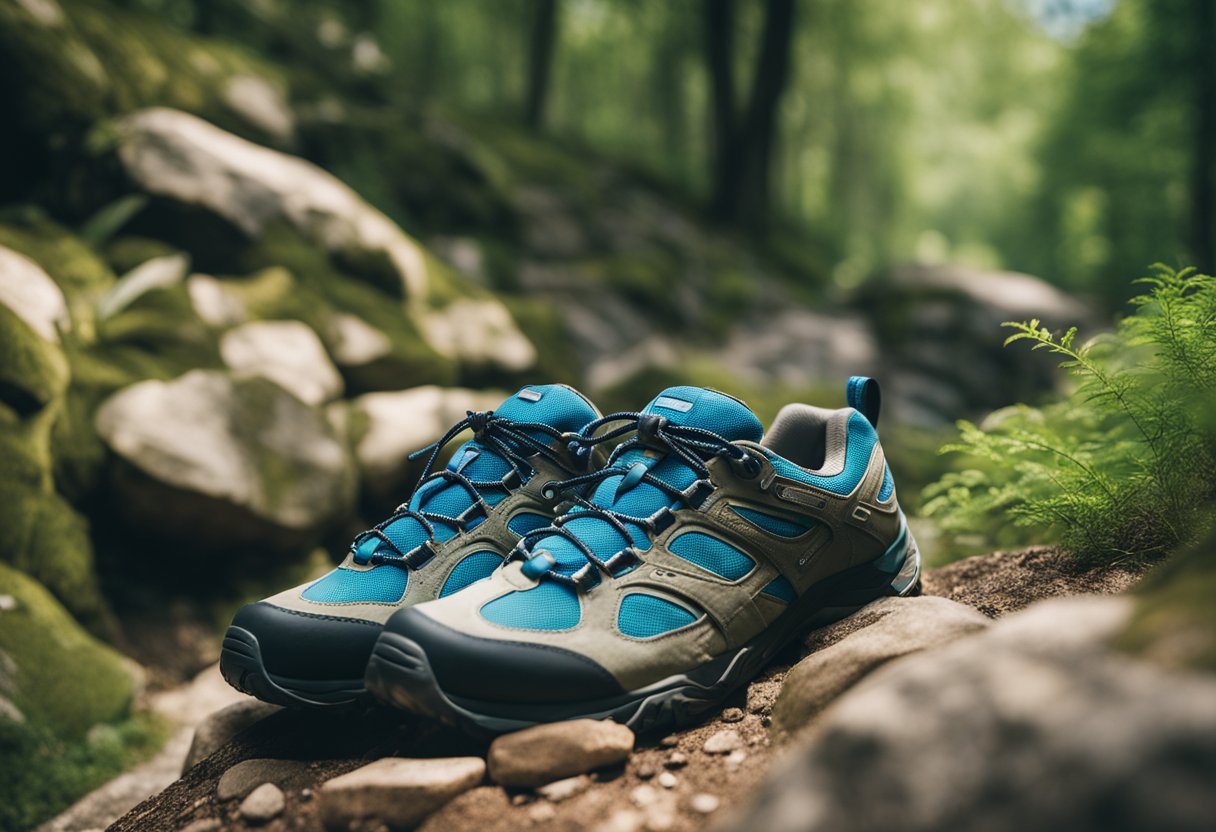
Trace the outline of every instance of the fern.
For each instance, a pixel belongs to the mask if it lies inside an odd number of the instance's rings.
[[[1216,279],[1190,269],[1178,271],[1159,265],[1142,282],[1147,290],[1132,300],[1134,311],[1112,333],[1079,345],[1075,327],[1057,337],[1038,320],[1004,324],[1014,330],[1005,345],[1029,342],[1031,349],[1056,355],[1074,383],[1064,400],[1041,408],[1020,405],[991,414],[981,426],[962,421],[959,440],[941,451],[965,456],[969,464],[925,489],[925,511],[946,534],[981,533],[1002,544],[1052,539],[1084,558],[1153,558],[1202,533],[1216,491],[1216,333]]]

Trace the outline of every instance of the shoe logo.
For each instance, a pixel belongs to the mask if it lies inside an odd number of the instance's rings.
[[[779,485],[775,490],[776,496],[780,499],[797,504],[819,509],[826,507],[827,503],[826,499],[818,494],[784,485]]]
[[[532,402],[540,401],[542,397],[542,393],[528,388],[524,388],[517,394],[517,398],[527,401]]]
[[[653,406],[677,411],[683,413],[688,412],[693,407],[693,403],[683,400],[668,396],[661,396],[655,400]]]

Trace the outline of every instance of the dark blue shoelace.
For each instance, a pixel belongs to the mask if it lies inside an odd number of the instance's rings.
[[[606,560],[599,557],[585,541],[565,526],[571,521],[592,518],[608,523],[625,541],[634,539],[626,524],[639,526],[651,540],[675,520],[669,505],[646,517],[634,516],[596,503],[581,494],[595,494],[597,485],[612,477],[622,477],[613,495],[612,502],[642,483],[649,484],[685,507],[697,508],[712,491],[707,461],[716,455],[726,456],[742,476],[753,477],[761,470],[761,463],[745,449],[718,434],[702,428],[671,423],[664,416],[648,413],[625,412],[608,415],[589,424],[570,443],[571,455],[586,459],[593,447],[636,433],[616,446],[603,469],[555,483],[552,487],[566,493],[577,507],[556,519],[552,525],[524,534],[509,558],[524,561],[524,573],[535,579],[543,577],[585,588],[598,582],[600,574],[611,577],[632,566],[640,559],[634,547],[628,545]],[[652,473],[644,463],[619,464],[622,457],[634,449],[647,449],[674,455],[694,472],[696,479],[682,490]],[[560,536],[575,546],[587,560],[587,565],[568,575],[555,569],[555,560],[543,551],[534,553],[531,545],[548,536]],[[595,432],[608,424],[624,423],[596,437]]]
[[[489,411],[467,411],[466,417],[457,422],[435,442],[409,455],[408,460],[413,461],[430,452],[410,499],[399,506],[392,515],[375,527],[358,535],[350,545],[356,563],[374,565],[389,564],[403,568],[417,568],[434,557],[435,522],[465,531],[485,519],[491,508],[482,495],[493,492],[508,493],[531,477],[534,472],[528,458],[538,453],[562,468],[568,468],[553,446],[569,440],[569,436],[547,424],[517,422]],[[431,472],[443,448],[466,429],[472,429],[480,450],[498,455],[510,464],[512,471],[505,477],[493,480],[475,480],[452,468]],[[441,479],[464,490],[470,501],[469,507],[456,517],[410,507],[411,499],[422,489]],[[408,552],[401,552],[383,530],[401,518],[413,518],[426,531],[426,539]],[[551,438],[552,444],[537,438],[537,434]],[[382,554],[385,548],[397,554]]]

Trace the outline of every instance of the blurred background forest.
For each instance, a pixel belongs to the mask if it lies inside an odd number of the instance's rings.
[[[921,488],[962,465],[936,453],[959,419],[975,419],[1016,402],[1047,403],[1063,391],[1051,357],[1003,347],[1002,321],[1041,318],[1051,330],[1107,331],[1123,314],[1150,264],[1216,268],[1216,3],[1206,0],[446,0],[0,0],[0,583],[0,750],[9,755],[0,789],[0,828],[26,828],[155,747],[166,729],[137,708],[132,658],[152,692],[173,688],[216,660],[219,632],[236,605],[328,568],[355,534],[399,504],[418,469],[404,459],[472,408],[493,407],[507,387],[556,379],[582,388],[606,411],[637,408],[668,382],[707,384],[742,395],[765,420],[790,399],[842,405],[845,376],[875,374],[884,382],[884,437],[906,511],[921,514]],[[997,505],[986,534],[938,536],[933,521],[915,517],[922,545],[935,563],[1007,543],[1045,542],[1004,522]]]

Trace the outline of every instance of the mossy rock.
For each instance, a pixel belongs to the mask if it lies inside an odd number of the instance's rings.
[[[23,320],[7,306],[0,304],[0,399],[23,415],[29,416],[46,407],[59,398],[66,388],[69,376],[68,365],[60,348],[41,337]]]
[[[134,677],[125,658],[86,632],[41,583],[18,570],[0,563],[0,598],[6,599],[0,607],[0,649],[13,673],[8,697],[29,722],[49,726],[63,739],[80,738],[95,724],[115,721],[128,713],[134,694]]]

